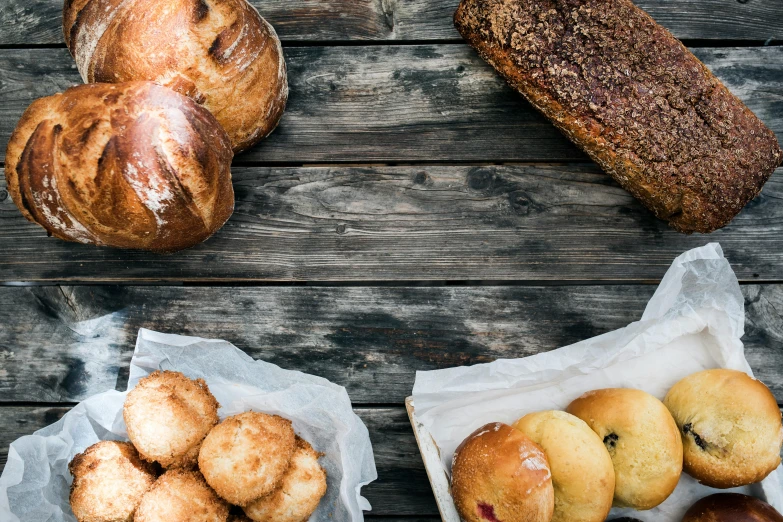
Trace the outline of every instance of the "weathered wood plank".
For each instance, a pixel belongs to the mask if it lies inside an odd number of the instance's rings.
[[[108,287],[101,286],[0,288],[0,401],[50,402],[77,401],[107,389],[126,389],[129,362],[139,328],[228,340],[256,359],[319,375],[346,387],[354,404],[402,403],[412,388],[416,370],[427,370],[525,356],[570,344],[618,328],[639,319],[655,287],[651,285],[616,286],[502,287]],[[751,285],[742,287],[746,297],[746,355],[756,374],[783,401],[783,285]]]
[[[379,479],[361,491],[373,506],[372,515],[394,516],[401,515],[427,516],[437,514],[437,509],[405,410],[401,407],[385,408],[360,408],[356,410],[370,432]],[[19,437],[32,432],[54,422],[67,412],[67,407],[15,407],[0,407],[0,471],[5,466],[9,444]],[[432,519],[420,518],[421,522]],[[418,520],[406,518],[407,522]]]
[[[240,281],[507,280],[646,281],[659,279],[677,254],[710,241],[720,241],[740,280],[783,280],[783,171],[779,170],[760,195],[728,227],[710,235],[682,235],[670,229],[594,166],[583,164],[562,166],[433,166],[353,168],[235,168],[233,172],[237,201],[235,213],[225,227],[203,245],[169,256],[80,245],[46,237],[44,229],[25,220],[4,191],[4,179],[0,171],[0,281]]]
[[[251,0],[252,4],[273,24],[284,41],[430,40],[460,38],[452,24],[452,17],[459,0]],[[751,2],[738,2],[734,0],[682,0],[675,2],[664,0],[640,0],[636,2],[679,38],[703,39],[763,40],[781,37],[780,6],[777,0],[755,0]],[[0,13],[0,45],[58,44],[63,42],[61,23],[62,2],[58,0],[4,0]]]
[[[237,162],[288,162],[296,164],[332,162],[511,162],[587,160],[585,156],[507,85],[467,45],[313,47],[287,48],[291,93],[288,108],[278,129],[258,146],[237,158]],[[5,149],[8,138],[23,110],[37,97],[49,95],[80,81],[66,49],[8,49],[0,51],[0,149]],[[783,47],[761,47],[757,48],[695,49],[696,54],[773,129],[783,136]]]

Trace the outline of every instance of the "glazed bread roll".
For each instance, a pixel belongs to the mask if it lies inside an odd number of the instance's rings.
[[[783,516],[767,503],[756,498],[745,495],[733,493],[719,493],[704,498],[695,503],[686,513],[681,522],[783,522]]]
[[[503,521],[526,522],[551,522],[554,508],[554,493],[549,465],[542,449],[522,432],[502,423],[492,423],[480,428],[463,441],[454,454],[452,469],[452,495],[458,511],[465,522],[494,522]]]
[[[724,369],[714,369],[695,373],[681,380],[668,393],[663,401],[671,412],[680,430],[684,449],[684,470],[705,485],[720,488],[734,487],[757,482],[764,478],[781,463],[780,453],[783,442],[783,425],[776,399],[765,385],[742,372]]]
[[[604,522],[612,506],[615,487],[615,474],[611,458],[600,437],[581,419],[562,411],[545,411],[525,415],[512,426],[521,431],[542,448],[547,457],[551,469],[555,500],[553,522]]]
[[[235,152],[246,149],[273,131],[282,116],[288,96],[287,75],[282,48],[274,29],[244,0],[66,0],[63,13],[63,26],[65,39],[85,83],[151,80],[189,96],[212,112],[228,134]]]
[[[642,510],[650,509],[662,503],[674,490],[679,480],[682,469],[683,451],[678,430],[673,418],[661,401],[641,390],[621,388],[614,388],[588,392],[572,402],[567,408],[568,412],[585,421],[602,440],[611,457],[615,472],[615,486],[614,505]]]
[[[170,252],[192,246],[206,239],[223,225],[232,214],[234,202],[230,170],[232,153],[227,136],[211,114],[188,98],[151,82],[131,82],[119,84],[95,84],[79,86],[33,102],[23,115],[11,137],[7,148],[5,173],[9,193],[25,217],[45,228],[49,234],[65,240],[118,247]]]

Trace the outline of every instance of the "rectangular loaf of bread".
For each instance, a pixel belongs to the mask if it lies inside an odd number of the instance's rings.
[[[681,232],[709,232],[728,224],[750,200],[757,196],[783,156],[774,134],[670,33],[628,0],[462,0],[454,18],[461,35],[518,91],[625,188],[662,219]]]

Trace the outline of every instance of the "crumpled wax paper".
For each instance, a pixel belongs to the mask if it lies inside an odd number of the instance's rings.
[[[641,320],[621,329],[553,351],[519,359],[499,360],[492,363],[417,373],[413,394],[416,418],[429,432],[440,450],[443,467],[449,474],[453,453],[462,440],[482,425],[498,421],[510,424],[527,413],[552,409],[563,410],[573,399],[590,390],[611,387],[640,388],[662,399],[671,386],[687,375],[709,368],[730,368],[752,374],[740,339],[744,332],[744,300],[737,280],[719,245],[713,243],[684,253],[674,261],[646,308]],[[611,515],[630,516],[646,521],[679,522],[687,508],[698,499],[718,491],[701,485],[684,473],[675,492],[659,507],[643,512],[626,509],[613,509]],[[757,495],[783,512],[783,493],[779,468],[759,485],[729,490]]]
[[[256,361],[228,342],[164,334],[141,329],[131,363],[128,389],[132,389],[140,379],[156,370],[177,370],[192,378],[203,378],[221,405],[220,418],[250,410],[280,415],[293,421],[295,431],[325,455],[319,460],[328,473],[328,490],[310,521],[363,521],[363,510],[370,510],[370,505],[360,494],[360,488],[377,478],[372,448],[367,428],[354,413],[346,389],[322,378],[281,368],[266,362]],[[58,422],[13,442],[9,449],[8,461],[0,478],[0,520],[4,522],[75,522],[68,500],[71,478],[67,466],[73,456],[100,440],[128,440],[122,412],[126,392],[109,391],[94,396],[77,405]]]

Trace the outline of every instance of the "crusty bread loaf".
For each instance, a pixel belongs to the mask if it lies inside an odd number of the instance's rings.
[[[759,192],[783,156],[774,134],[671,34],[628,0],[463,0],[455,15],[455,25],[466,40],[517,90],[623,186],[662,219],[681,232],[709,232],[726,225]]]
[[[211,111],[229,135],[235,152],[246,149],[273,131],[283,114],[288,94],[286,67],[281,45],[274,29],[244,0],[65,0],[63,15],[64,37],[85,83],[151,80],[191,97]]]
[[[212,115],[189,98],[151,82],[131,82],[119,84],[94,84],[78,86],[59,94],[36,100],[24,113],[8,143],[5,174],[9,193],[24,216],[58,238],[85,243],[168,252],[186,248],[204,240],[220,228],[231,215],[234,203],[230,169],[232,153],[228,137]]]

